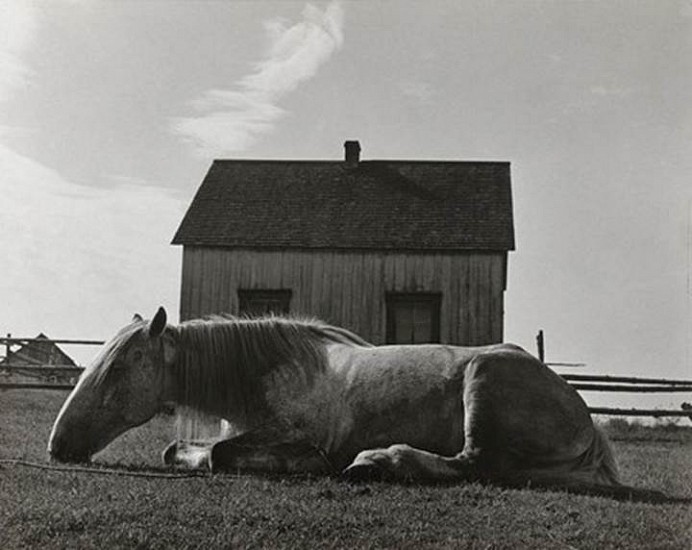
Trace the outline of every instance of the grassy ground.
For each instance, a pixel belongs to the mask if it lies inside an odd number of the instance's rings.
[[[379,483],[351,485],[331,479],[273,478],[254,476],[212,476],[178,479],[156,479],[85,473],[45,471],[24,466],[0,465],[0,549],[21,548],[449,548],[597,548],[686,549],[692,547],[692,505],[683,503],[659,505],[621,502],[601,498],[524,490],[510,490],[474,484],[440,487],[413,486]],[[609,427],[626,483],[692,498],[692,429],[680,427],[632,428],[616,423]],[[51,424],[66,394],[57,392],[13,391],[0,392],[0,459],[16,458],[45,462],[45,447]],[[158,470],[158,455],[172,433],[170,418],[160,418],[125,435],[96,457],[99,464],[124,470]]]

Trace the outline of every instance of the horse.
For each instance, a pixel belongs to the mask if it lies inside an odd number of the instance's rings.
[[[472,348],[438,344],[374,346],[350,331],[315,320],[282,317],[250,318],[216,316],[170,325],[163,306],[149,322],[137,315],[104,346],[85,370],[57,416],[47,445],[50,458],[64,462],[85,462],[126,430],[147,422],[161,410],[173,406],[224,420],[225,429],[218,437],[199,446],[175,440],[163,453],[165,463],[210,468],[212,472],[243,471],[337,475],[352,481],[375,479],[452,483],[470,481],[552,488],[630,498],[653,493],[621,485],[613,453],[603,432],[594,425],[582,397],[558,375],[521,347],[507,343]]]

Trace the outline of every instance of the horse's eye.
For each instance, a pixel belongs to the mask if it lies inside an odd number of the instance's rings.
[[[112,385],[106,389],[103,394],[102,403],[104,405],[109,405],[116,397],[119,389],[117,385]]]
[[[142,360],[143,356],[143,352],[139,350],[137,350],[133,352],[132,360],[135,362],[138,362]]]

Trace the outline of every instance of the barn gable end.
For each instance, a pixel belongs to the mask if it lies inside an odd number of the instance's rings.
[[[0,359],[0,363],[12,366],[36,365],[43,366],[50,366],[54,365],[63,366],[76,366],[74,360],[69,356],[45,335],[42,333],[24,344],[18,349],[13,351],[9,351],[4,358]]]

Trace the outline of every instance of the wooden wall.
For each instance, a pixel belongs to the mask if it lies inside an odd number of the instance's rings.
[[[348,328],[376,344],[385,343],[385,292],[438,292],[442,294],[440,327],[442,342],[464,345],[477,345],[503,341],[503,302],[506,277],[506,253],[399,253],[362,251],[264,251],[258,250],[184,247],[181,299],[181,320],[222,312],[238,313],[238,289],[288,289],[292,291],[291,312],[316,316],[328,322]]]

